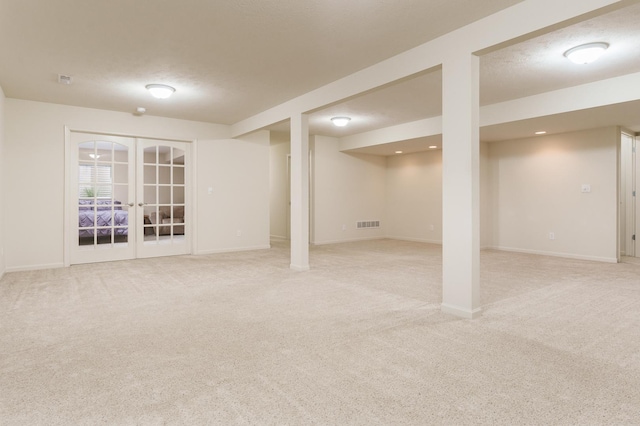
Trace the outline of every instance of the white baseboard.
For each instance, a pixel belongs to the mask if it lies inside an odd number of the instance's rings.
[[[474,310],[470,310],[460,307],[443,303],[442,302],[441,307],[442,312],[453,315],[463,318],[468,319],[475,319],[479,317],[481,313],[481,307]]]
[[[300,272],[305,272],[310,270],[310,266],[309,265],[303,266],[298,265],[290,264],[290,269]]]
[[[12,267],[7,267],[5,272],[19,272],[37,270],[62,268],[66,266],[62,262],[60,263],[45,264],[33,265],[28,265]]]
[[[489,249],[510,252],[530,254],[548,256],[572,259],[581,260],[596,261],[608,263],[616,263],[618,262],[617,258],[604,257],[583,255],[568,253],[553,252],[547,251],[524,249],[500,246],[486,247]]]
[[[243,247],[223,248],[219,249],[205,250],[197,251],[193,254],[198,255],[217,254],[222,253],[237,252],[248,251],[259,250],[270,249],[272,245],[269,244],[265,245],[249,246]]]
[[[376,240],[385,239],[389,239],[388,237],[382,236],[375,236],[373,237],[355,238],[343,239],[339,240],[317,241],[310,242],[310,244],[315,245],[323,245],[336,244],[353,242],[364,241]]]
[[[392,236],[388,236],[385,238],[396,240],[414,242],[433,244],[438,245],[442,245],[442,241],[440,240],[433,240],[421,238],[402,237]]]
[[[270,239],[272,240],[283,241],[287,241],[290,239],[284,236],[270,235]]]

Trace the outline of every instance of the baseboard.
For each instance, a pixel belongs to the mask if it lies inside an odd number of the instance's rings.
[[[310,265],[302,266],[292,264],[290,264],[290,269],[300,272],[305,272],[310,270]]]
[[[7,267],[5,272],[18,272],[38,270],[49,269],[54,269],[61,268],[65,267],[64,263],[60,263],[44,264],[24,266],[11,267]]]
[[[338,244],[345,243],[363,241],[379,240],[384,239],[389,239],[388,237],[382,236],[375,236],[375,237],[353,238],[339,240],[321,241],[320,242],[316,241],[310,242],[310,244],[319,246],[320,245]]]
[[[555,257],[565,258],[578,260],[582,260],[595,261],[609,263],[616,263],[618,262],[617,258],[613,258],[594,256],[583,255],[567,253],[551,252],[549,251],[533,250],[499,246],[486,247],[489,249],[510,252],[522,253]]]
[[[461,318],[470,319],[475,319],[479,317],[481,313],[481,307],[471,311],[457,306],[441,303],[441,309],[443,313],[454,315]]]
[[[281,241],[287,241],[290,239],[284,236],[270,235],[270,239],[272,240]]]
[[[193,254],[198,255],[203,255],[214,254],[234,252],[251,251],[255,250],[259,250],[270,249],[272,245],[268,244],[267,245],[249,246],[244,247],[224,248],[220,249],[206,250],[197,251]]]
[[[391,236],[387,236],[386,238],[395,240],[413,242],[432,244],[438,245],[442,245],[442,241],[440,240],[433,240],[420,238],[402,237]]]

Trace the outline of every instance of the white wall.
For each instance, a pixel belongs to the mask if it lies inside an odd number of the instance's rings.
[[[269,248],[269,144],[269,131],[259,131],[245,136],[237,140],[230,139],[199,142],[197,150],[198,162],[197,179],[198,183],[197,194],[199,216],[198,229],[198,254]],[[207,193],[210,187],[213,193]]]
[[[360,240],[384,237],[386,232],[385,203],[385,189],[386,161],[385,157],[344,153],[340,152],[338,138],[315,136],[310,138],[310,148],[312,152],[311,178],[311,214],[312,218],[311,243],[322,244]],[[355,229],[358,220],[381,220],[381,227],[377,229]]]
[[[489,144],[481,141],[480,146],[480,245],[481,249],[492,246],[493,210],[493,187],[491,184],[491,158],[489,154]]]
[[[391,238],[440,244],[442,243],[442,150],[435,150],[388,157],[387,164],[386,210],[387,214],[387,237]],[[491,202],[492,194],[490,182],[490,162],[487,143],[480,143],[480,163],[481,247],[485,247],[491,244]]]
[[[418,153],[393,156],[387,158],[386,183],[386,236],[391,238],[434,243],[442,243],[442,150],[434,150]]]
[[[268,243],[268,225],[260,225],[264,218],[268,218],[268,200],[262,195],[249,204],[252,210],[244,211],[245,203],[228,203],[225,194],[235,192],[241,197],[251,197],[262,190],[262,182],[268,182],[268,138],[263,134],[248,136],[241,141],[230,140],[229,126],[115,112],[12,99],[5,99],[5,134],[4,157],[12,160],[5,163],[4,180],[13,184],[5,187],[3,205],[13,207],[5,209],[5,233],[3,237],[7,270],[15,270],[63,266],[63,236],[65,159],[64,125],[72,129],[164,139],[198,140],[195,165],[198,171],[197,194],[200,199],[196,199],[197,228],[205,231],[197,239],[196,252],[263,246]],[[234,228],[245,225],[243,236],[235,240],[219,238],[222,228]],[[236,174],[246,173],[237,180],[215,172],[215,167],[236,170]],[[213,186],[218,192],[202,201],[202,196],[208,186]],[[243,218],[241,222],[223,222],[232,217]],[[249,159],[250,168],[245,161],[245,154]],[[255,189],[247,189],[253,184],[257,185]]]
[[[499,249],[615,262],[617,239],[617,130],[614,126],[593,130],[538,137],[520,140],[491,143],[489,149],[493,200],[492,207],[492,245]],[[581,184],[591,184],[591,193],[581,193]],[[549,239],[549,232],[556,234],[554,240]]]
[[[5,234],[4,230],[5,228],[4,211],[7,204],[5,198],[4,175],[6,172],[6,162],[4,153],[5,137],[4,123],[5,111],[5,96],[2,87],[0,87],[0,278],[2,277],[6,269],[5,254]]]
[[[288,218],[287,210],[289,207],[288,203],[289,183],[287,172],[287,157],[290,153],[290,138],[288,134],[277,132],[271,132],[270,159],[270,231],[271,237],[281,239],[288,239],[289,235],[287,222]]]

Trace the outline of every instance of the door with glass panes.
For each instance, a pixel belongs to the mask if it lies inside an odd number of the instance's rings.
[[[187,193],[189,153],[189,144],[180,142],[142,139],[77,132],[70,132],[69,141],[70,162],[73,166],[69,167],[69,205],[67,211],[67,228],[69,232],[69,264],[75,264],[128,259],[132,258],[186,254],[190,252],[190,224],[187,218],[188,206]]]
[[[71,132],[69,145],[71,162],[68,171],[70,177],[67,216],[69,234],[69,263],[74,264],[129,259],[135,257],[136,246],[135,195],[135,139],[131,138],[87,133]]]
[[[142,227],[138,229],[138,257],[147,257],[186,254],[190,252],[190,231],[191,225],[187,219],[189,206],[187,188],[188,178],[187,167],[189,163],[189,144],[183,142],[143,139],[138,139],[137,147],[139,166],[137,170],[138,206],[139,223],[143,223]]]

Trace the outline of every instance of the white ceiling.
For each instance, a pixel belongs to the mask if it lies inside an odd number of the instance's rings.
[[[224,124],[232,124],[323,85],[517,3],[522,0],[402,0],[401,4],[386,0],[180,0],[0,0],[0,50],[2,57],[0,84],[8,97],[130,112],[145,106],[148,114]],[[150,82],[173,85],[178,90],[170,101],[152,99],[143,87]],[[63,86],[56,83],[57,73],[73,76],[73,85]]]
[[[229,125],[512,5],[521,0],[402,0],[402,7],[389,0],[234,0],[205,2],[200,0],[109,0],[0,0],[0,83],[7,97],[129,112],[144,106],[148,114]],[[550,32],[481,56],[481,101],[484,105],[640,71],[640,3],[631,0],[626,8]],[[435,69],[311,113],[310,132],[339,137],[441,114],[441,72]],[[570,114],[571,120],[547,117],[549,128],[565,131],[595,124],[621,124],[640,132],[640,114],[635,114],[636,104],[600,110]],[[576,66],[565,59],[561,53],[577,44],[598,40],[612,44],[604,58],[589,66]],[[481,129],[484,140],[499,140],[527,134],[529,127],[547,126],[544,118]],[[149,83],[166,83],[178,90],[170,100],[153,100],[143,87]],[[354,119],[347,128],[337,129],[328,122],[333,115],[349,115]],[[71,75],[74,83],[67,86],[56,83],[57,74]],[[375,152],[385,156],[402,147],[392,145],[384,153],[379,146]],[[406,153],[425,144],[408,140]],[[289,125],[280,123],[269,128],[286,132]]]

